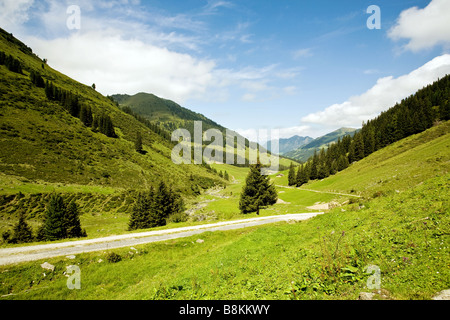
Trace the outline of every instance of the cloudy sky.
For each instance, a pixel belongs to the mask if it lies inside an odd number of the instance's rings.
[[[55,1],[47,0],[0,0],[0,26],[26,43],[42,58],[47,58],[51,66],[87,85],[96,84],[97,90],[104,94],[149,92],[179,103],[253,139],[258,129],[279,129],[280,137],[299,135],[316,137],[343,126],[360,127],[362,122],[374,117],[405,97],[450,72],[450,0],[342,0],[149,0],[88,1],[84,0]],[[375,4],[379,9],[379,15],[368,7]],[[379,22],[380,29],[368,28]]]

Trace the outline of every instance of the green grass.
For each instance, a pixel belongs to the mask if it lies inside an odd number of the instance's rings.
[[[56,258],[46,260],[55,265],[55,271],[46,273],[45,278],[38,262],[23,263],[15,267],[9,266],[0,268],[1,294],[3,299],[281,299],[356,299],[360,291],[372,291],[365,286],[369,275],[364,273],[364,268],[369,264],[378,266],[381,271],[381,288],[390,299],[427,299],[440,290],[447,289],[450,283],[450,241],[449,237],[450,223],[448,194],[450,175],[444,175],[431,179],[422,184],[404,192],[367,201],[362,209],[356,204],[347,205],[307,221],[291,224],[281,223],[273,225],[223,232],[206,233],[193,237],[146,245],[136,246],[137,253],[128,248],[113,250],[123,258],[118,263],[108,263],[104,252],[77,255],[76,259]],[[66,266],[77,264],[81,270],[81,290],[69,290],[66,286],[67,279],[63,274]],[[204,243],[195,243],[196,238],[204,239]]]

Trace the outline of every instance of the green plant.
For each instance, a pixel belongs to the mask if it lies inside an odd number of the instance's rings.
[[[121,261],[122,260],[122,256],[114,252],[108,252],[106,256],[106,260],[110,263],[116,263]]]

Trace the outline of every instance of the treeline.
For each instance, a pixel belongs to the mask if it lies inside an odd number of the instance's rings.
[[[436,122],[450,120],[450,76],[448,75],[443,78],[425,87],[384,112],[377,117],[364,123],[361,130],[352,137],[348,135],[328,146],[327,150],[323,149],[317,152],[305,163],[297,168],[297,172],[292,164],[288,175],[288,184],[299,186],[312,180],[325,178],[347,168],[352,163],[360,160],[374,152],[408,136],[419,133],[433,126]]]
[[[14,226],[12,230],[6,231],[2,234],[3,241],[10,243],[26,243],[36,241],[51,241],[70,238],[86,237],[87,235],[85,230],[81,228],[81,225],[79,217],[79,210],[77,204],[73,200],[67,205],[61,195],[54,194],[50,199],[45,212],[43,222],[40,228],[34,234],[32,229],[25,220],[25,214],[20,214],[18,223]]]
[[[10,71],[17,73],[22,74],[22,67],[20,61],[16,59],[10,55],[5,54],[4,52],[0,51],[0,65],[5,65],[8,69]]]
[[[46,95],[49,100],[58,102],[61,105],[73,116],[79,118],[85,126],[92,127],[93,131],[97,131],[109,137],[116,138],[117,136],[115,132],[113,123],[109,115],[103,113],[99,115],[93,115],[91,106],[80,103],[78,95],[66,90],[59,88],[47,80],[44,85]],[[41,76],[35,72],[30,73],[30,78],[37,86],[36,82],[40,83]]]

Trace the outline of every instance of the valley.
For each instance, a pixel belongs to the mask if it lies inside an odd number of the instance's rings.
[[[196,120],[202,123],[203,131],[214,129],[223,134],[226,128],[201,114],[149,93],[104,95],[52,68],[50,62],[35,55],[29,47],[2,29],[0,39],[1,62],[0,67],[0,231],[2,239],[0,246],[0,300],[138,300],[263,299],[286,300],[357,300],[367,291],[377,299],[408,300],[432,299],[437,292],[450,288],[450,256],[449,173],[450,163],[449,76],[435,81],[364,124],[361,129],[342,128],[316,139],[300,137],[287,142],[280,162],[279,170],[266,175],[255,169],[261,163],[251,164],[251,141],[233,131],[243,142],[245,163],[226,164],[222,161],[175,164],[171,154],[177,142],[170,138],[175,129],[184,129],[194,137]],[[81,286],[75,290],[68,285],[67,268],[73,266],[81,270]],[[381,285],[375,288],[368,282],[375,275],[367,270],[371,266],[380,271]],[[188,140],[188,149],[204,151],[208,143]],[[30,258],[19,255],[30,250],[31,256],[44,247],[55,251]],[[238,140],[232,148],[235,154],[240,146]],[[266,151],[263,146],[255,144],[260,152]]]

